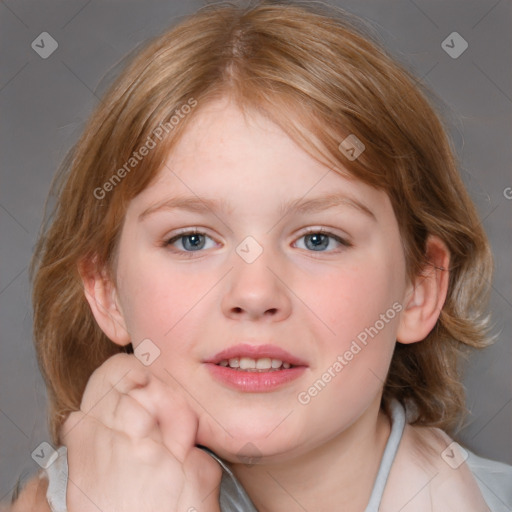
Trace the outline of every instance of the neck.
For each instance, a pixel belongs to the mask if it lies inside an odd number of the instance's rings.
[[[273,512],[283,510],[291,512],[309,510],[323,511],[340,510],[347,512],[362,512],[368,503],[383,453],[390,431],[390,419],[379,409],[380,397],[348,428],[326,443],[305,454],[284,462],[273,464],[257,464],[250,467],[242,464],[233,464],[232,469],[252,500],[259,512]]]

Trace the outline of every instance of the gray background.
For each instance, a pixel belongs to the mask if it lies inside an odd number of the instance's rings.
[[[1,150],[0,226],[2,236],[0,286],[1,359],[0,366],[0,500],[9,493],[22,471],[32,472],[38,469],[30,454],[40,442],[47,440],[44,387],[37,367],[32,341],[30,296],[27,269],[41,220],[43,205],[53,174],[67,151],[78,137],[91,110],[98,102],[107,72],[129,51],[146,38],[159,33],[183,15],[194,11],[205,2],[168,0],[134,1],[66,1],[6,0],[0,2],[0,28],[2,65],[0,78]],[[444,100],[446,118],[463,166],[463,178],[478,208],[493,246],[497,266],[491,302],[498,342],[471,360],[467,375],[468,403],[472,413],[460,437],[475,453],[512,464],[512,309],[511,226],[512,200],[505,197],[506,187],[512,187],[511,160],[512,76],[512,4],[510,0],[387,0],[353,1],[335,3],[369,19],[386,45]],[[31,44],[41,32],[49,32],[60,46],[49,58],[43,59],[31,48]],[[453,59],[441,48],[441,42],[456,30],[470,45],[460,57]]]

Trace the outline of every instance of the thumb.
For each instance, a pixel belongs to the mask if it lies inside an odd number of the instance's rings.
[[[150,411],[157,421],[162,437],[162,442],[177,460],[183,463],[191,450],[195,447],[198,427],[198,419],[197,415],[190,406],[184,396],[183,390],[179,389],[178,384],[167,384],[154,375],[150,375],[148,384],[142,388],[135,389],[129,393]]]
[[[197,512],[205,510],[209,512],[220,512],[219,498],[222,469],[215,459],[199,448],[195,447],[188,454],[183,463],[183,468],[185,479],[185,484],[181,497],[180,495],[178,510],[186,512]]]

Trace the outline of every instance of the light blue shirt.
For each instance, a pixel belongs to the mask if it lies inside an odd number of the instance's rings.
[[[472,472],[484,498],[491,512],[512,512],[512,466],[480,457],[466,449],[468,455],[466,462]],[[398,401],[394,400],[391,404],[391,431],[383,455],[368,504],[364,512],[378,512],[382,497],[391,468],[402,437],[405,425],[405,410]],[[221,465],[223,472],[220,491],[220,507],[222,512],[258,512],[241,484],[225,462],[207,448],[202,449],[208,453]],[[66,512],[67,456],[66,446],[58,449],[59,457],[46,471],[49,482],[47,498],[53,512]]]

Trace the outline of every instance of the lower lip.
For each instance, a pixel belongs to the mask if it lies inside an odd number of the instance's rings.
[[[276,371],[262,372],[255,372],[235,370],[230,368],[210,363],[205,364],[215,379],[230,387],[239,391],[256,393],[259,392],[270,392],[300,377],[306,369],[304,365]]]

